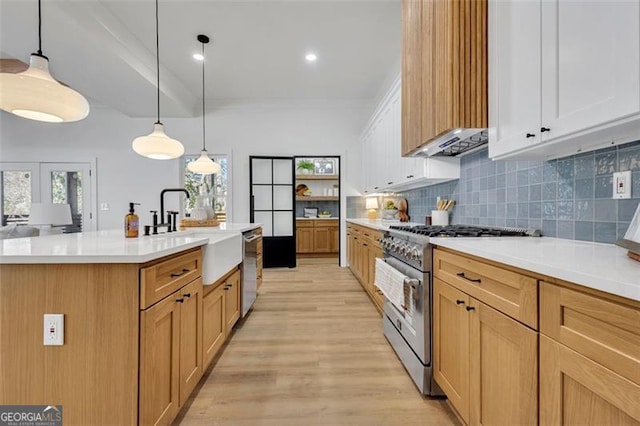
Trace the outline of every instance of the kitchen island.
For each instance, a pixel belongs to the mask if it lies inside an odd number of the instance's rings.
[[[202,248],[208,241],[201,229],[127,240],[120,231],[103,231],[0,241],[0,404],[62,405],[64,424],[170,424],[200,379],[206,366],[203,361],[203,307]],[[227,280],[219,286],[235,291],[234,309],[239,310],[239,286]],[[63,314],[64,324],[45,324],[44,314]],[[219,229],[215,232],[242,232],[247,226],[231,229]],[[63,345],[50,345],[57,337],[62,337]]]

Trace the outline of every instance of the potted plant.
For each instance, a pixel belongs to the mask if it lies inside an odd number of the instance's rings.
[[[297,170],[299,170],[300,174],[314,174],[315,168],[315,166],[313,162],[308,160],[302,160],[298,162],[297,166]]]

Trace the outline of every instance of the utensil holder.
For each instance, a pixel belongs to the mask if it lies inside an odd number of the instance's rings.
[[[432,218],[432,225],[437,226],[445,226],[449,225],[449,212],[445,210],[432,210],[431,214]]]

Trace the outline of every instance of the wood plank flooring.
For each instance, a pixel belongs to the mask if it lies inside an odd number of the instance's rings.
[[[348,269],[338,267],[335,259],[302,259],[296,269],[265,270],[263,285],[253,310],[243,323],[239,324],[224,351],[182,410],[175,424],[190,425],[449,425],[459,424],[443,399],[422,398],[381,332],[381,316]]]

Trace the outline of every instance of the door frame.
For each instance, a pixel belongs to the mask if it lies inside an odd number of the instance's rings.
[[[338,253],[337,258],[338,266],[342,265],[341,264],[342,247],[343,223],[346,224],[346,218],[343,218],[342,205],[343,194],[342,187],[342,155],[294,155],[294,168],[295,166],[295,160],[302,158],[320,158],[335,159],[337,160],[338,178],[338,210],[339,218],[338,222],[339,226],[338,243]],[[295,185],[295,168],[294,170],[294,187]],[[294,195],[294,206],[296,201]],[[294,231],[295,229],[295,222],[294,224]]]

